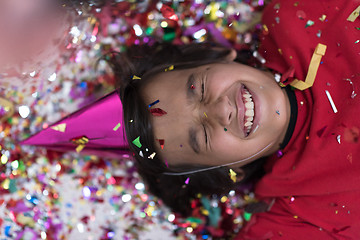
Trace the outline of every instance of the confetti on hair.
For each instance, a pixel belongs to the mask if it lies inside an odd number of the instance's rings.
[[[147,158],[152,159],[155,157],[156,153],[157,152],[154,152]]]
[[[235,183],[236,181],[236,176],[237,176],[236,172],[231,169],[229,169],[229,175],[231,180]]]
[[[149,103],[149,108],[155,105],[161,101],[157,100],[155,101],[150,104]]]
[[[113,131],[117,131],[121,126],[121,123],[118,123],[113,129]]]
[[[55,126],[51,127],[51,129],[56,130],[54,131],[65,132],[66,130],[66,123],[61,123],[63,124],[59,124]]]
[[[157,139],[157,140],[159,143],[161,147],[161,149],[164,149],[164,145],[165,141],[164,139]]]
[[[173,65],[169,66],[169,67],[165,69],[165,72],[174,70],[174,65]]]
[[[185,184],[188,185],[189,184],[190,178],[189,177],[185,180]]]
[[[133,75],[132,80],[140,80],[141,78],[135,75]]]
[[[247,222],[248,221],[251,219],[252,214],[247,212],[244,212],[244,218]]]
[[[150,113],[154,116],[158,116],[159,117],[167,114],[168,113],[160,108],[153,108],[155,109],[150,109]]]
[[[349,16],[347,19],[347,21],[353,22],[359,17],[360,13],[360,4]]]
[[[142,146],[142,145],[140,141],[140,136],[138,137],[134,140],[133,139],[132,143],[139,148],[143,147]]]
[[[142,150],[141,152],[140,150],[139,155],[140,157],[144,157]]]
[[[332,98],[328,90],[325,90],[325,92],[329,101],[334,112],[335,113],[339,112],[338,111]]]

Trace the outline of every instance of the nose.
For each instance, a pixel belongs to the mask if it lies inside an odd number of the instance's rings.
[[[236,113],[235,109],[228,96],[221,96],[214,102],[206,105],[205,108],[205,112],[211,122],[211,120],[217,121],[220,125],[225,127],[226,126],[230,125],[231,121],[235,117]]]

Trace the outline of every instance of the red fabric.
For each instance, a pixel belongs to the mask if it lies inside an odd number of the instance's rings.
[[[253,215],[251,219],[235,239],[360,239],[360,141],[359,137],[360,121],[360,43],[355,43],[360,37],[360,31],[355,28],[360,26],[360,17],[353,22],[347,21],[347,17],[360,5],[360,0],[275,0],[264,11],[263,22],[269,30],[263,37],[260,51],[267,61],[267,67],[284,74],[291,66],[295,69],[294,78],[305,80],[311,57],[318,42],[327,45],[327,51],[318,70],[313,87],[303,91],[295,90],[298,107],[298,117],[294,133],[281,158],[272,155],[266,165],[267,173],[256,186],[255,193],[259,199],[269,202],[275,198],[275,203],[268,212]],[[339,112],[334,114],[324,90],[329,91]],[[351,98],[353,87],[358,96]],[[306,27],[308,20],[312,20],[314,25]],[[325,21],[320,21],[321,15],[326,15]],[[351,79],[352,84],[344,79]]]

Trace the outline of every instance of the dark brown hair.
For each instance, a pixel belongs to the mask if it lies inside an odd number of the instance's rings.
[[[190,200],[199,194],[223,194],[234,188],[234,184],[229,175],[229,168],[223,167],[203,172],[188,175],[178,176],[171,176],[162,174],[165,172],[179,172],[203,168],[208,166],[191,166],[187,165],[175,166],[167,166],[164,161],[157,156],[150,156],[156,151],[153,132],[150,120],[149,108],[143,99],[140,93],[142,86],[158,73],[173,65],[175,70],[180,69],[194,68],[199,66],[223,61],[230,52],[230,50],[213,44],[207,43],[183,45],[174,45],[163,43],[156,43],[151,46],[147,45],[135,46],[129,47],[125,53],[111,53],[104,57],[110,64],[113,69],[116,79],[117,85],[123,106],[125,129],[130,148],[133,153],[137,163],[137,168],[139,173],[147,185],[150,192],[162,199],[164,203],[177,212],[187,215],[191,212]],[[262,167],[262,161],[256,161],[244,167],[245,173],[245,180],[255,172]],[[245,51],[239,54],[242,62],[251,57],[251,52]],[[139,137],[142,146],[140,148],[131,142]],[[189,184],[185,184],[186,178],[190,178]],[[142,79],[133,79],[134,75]]]

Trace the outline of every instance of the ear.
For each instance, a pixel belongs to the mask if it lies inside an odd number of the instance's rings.
[[[228,62],[231,62],[235,60],[237,56],[237,53],[235,49],[231,48],[230,50],[231,50],[229,54],[226,56],[224,60]]]
[[[245,173],[243,169],[239,167],[240,168],[233,168],[233,172],[234,170],[237,175],[236,176],[236,183],[237,183],[241,182],[244,178],[245,177]]]

